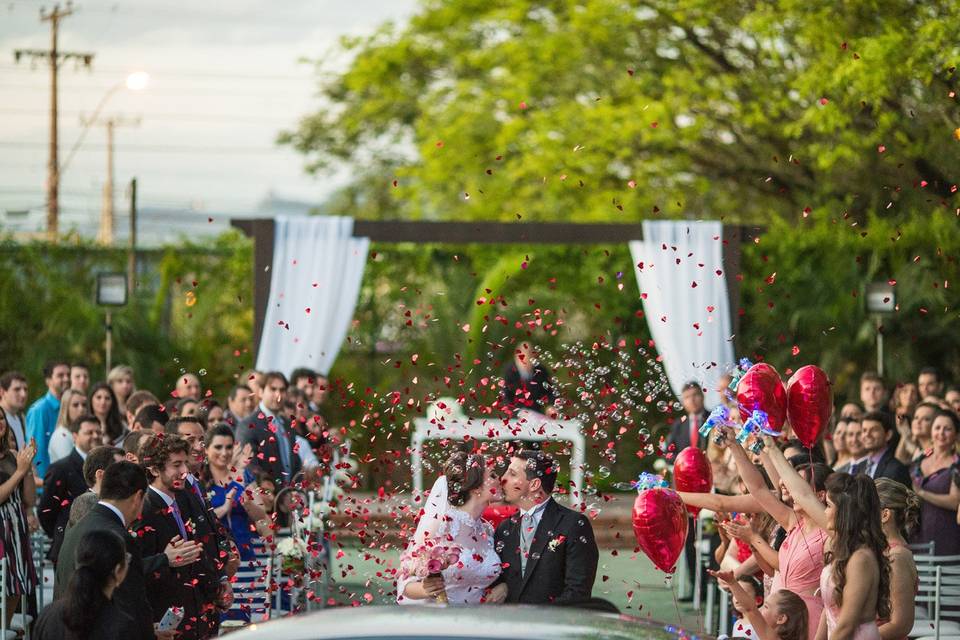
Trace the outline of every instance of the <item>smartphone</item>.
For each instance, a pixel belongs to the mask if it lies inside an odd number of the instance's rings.
[[[184,612],[182,608],[178,607],[170,607],[165,613],[158,625],[158,630],[163,631],[175,630],[180,624],[184,617]]]

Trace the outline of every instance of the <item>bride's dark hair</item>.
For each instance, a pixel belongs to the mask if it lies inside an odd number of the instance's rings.
[[[448,485],[448,502],[454,506],[462,506],[468,500],[471,491],[483,485],[486,466],[486,460],[482,454],[468,454],[464,452],[456,452],[450,456],[443,468],[443,472],[447,479]]]

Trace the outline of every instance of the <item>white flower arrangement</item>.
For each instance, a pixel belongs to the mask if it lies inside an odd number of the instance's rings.
[[[277,544],[276,550],[283,558],[300,559],[306,557],[309,551],[306,542],[298,537],[294,536],[282,538]]]
[[[449,397],[440,397],[428,405],[426,415],[429,420],[435,422],[441,422],[465,420],[466,416],[461,405],[455,398]]]

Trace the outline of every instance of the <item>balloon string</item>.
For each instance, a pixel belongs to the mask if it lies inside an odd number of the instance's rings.
[[[682,620],[682,616],[677,595],[672,585],[672,575],[667,575],[664,580],[665,585],[669,590],[673,598],[677,615],[677,626],[683,628]]]

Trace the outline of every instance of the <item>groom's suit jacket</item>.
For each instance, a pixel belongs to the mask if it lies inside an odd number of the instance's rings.
[[[507,602],[534,604],[570,604],[588,600],[591,596],[598,563],[598,550],[588,517],[562,506],[551,498],[543,511],[541,519],[532,539],[525,572],[521,575],[520,542],[520,513],[502,522],[495,532],[495,546],[504,565],[498,582],[506,583],[508,589]]]

